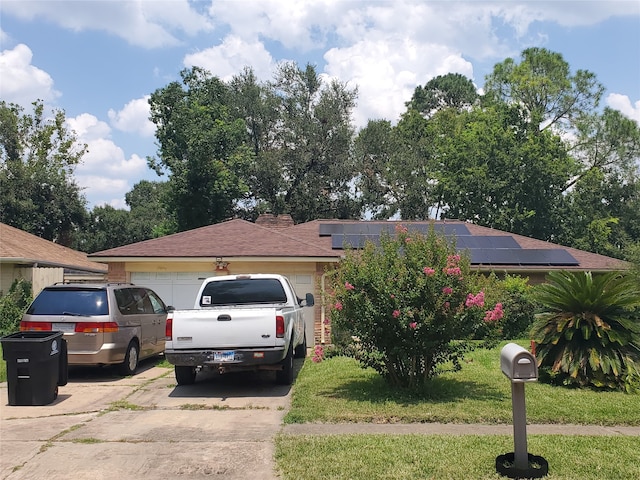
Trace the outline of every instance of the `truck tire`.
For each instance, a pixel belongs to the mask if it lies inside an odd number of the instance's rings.
[[[120,364],[118,366],[119,373],[123,376],[127,376],[134,375],[137,369],[139,361],[139,348],[137,343],[135,340],[131,340],[127,347],[124,361]]]
[[[276,371],[276,383],[283,385],[291,385],[293,382],[294,371],[293,362],[293,349],[292,345],[290,345],[285,358],[281,362],[282,366],[283,366],[282,370]]]
[[[196,375],[196,371],[195,367],[189,366],[180,366],[176,365],[174,369],[175,373],[175,377],[178,385],[190,385],[194,384]]]
[[[306,332],[303,336],[303,342],[297,346],[296,347],[294,353],[295,358],[306,358],[307,352]]]

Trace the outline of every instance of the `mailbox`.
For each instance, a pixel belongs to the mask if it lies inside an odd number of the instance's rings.
[[[514,343],[509,343],[502,348],[500,361],[502,372],[513,382],[526,382],[537,381],[538,377],[538,370],[537,363],[534,356],[524,348]]]

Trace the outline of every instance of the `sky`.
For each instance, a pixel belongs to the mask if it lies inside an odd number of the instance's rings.
[[[180,79],[180,70],[199,66],[226,81],[250,65],[260,80],[271,80],[278,62],[293,61],[302,67],[312,63],[325,80],[335,78],[358,90],[358,102],[353,118],[355,128],[364,127],[369,119],[384,119],[396,123],[416,87],[441,74],[460,73],[471,79],[479,90],[495,65],[513,57],[518,63],[523,50],[530,47],[545,48],[562,55],[573,71],[588,70],[607,88],[601,106],[609,106],[640,123],[640,0],[599,0],[511,1],[347,0],[2,0],[0,7],[0,100],[29,108],[34,100],[43,100],[47,111],[64,110],[69,127],[89,150],[74,173],[90,208],[106,204],[126,209],[124,197],[139,180],[167,180],[148,168],[146,159],[159,153],[147,100],[154,91]]]

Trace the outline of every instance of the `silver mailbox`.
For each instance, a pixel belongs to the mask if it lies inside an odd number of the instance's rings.
[[[509,343],[502,348],[500,360],[502,372],[513,382],[524,382],[537,381],[538,377],[538,369],[536,359],[531,353],[521,346],[514,343]]]

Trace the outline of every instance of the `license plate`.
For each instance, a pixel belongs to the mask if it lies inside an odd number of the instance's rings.
[[[214,352],[214,361],[217,362],[231,362],[235,360],[235,352],[233,351],[221,351],[217,352]]]
[[[75,332],[75,323],[70,323],[66,322],[64,323],[52,323],[52,330],[55,331],[61,331],[65,333]]]

